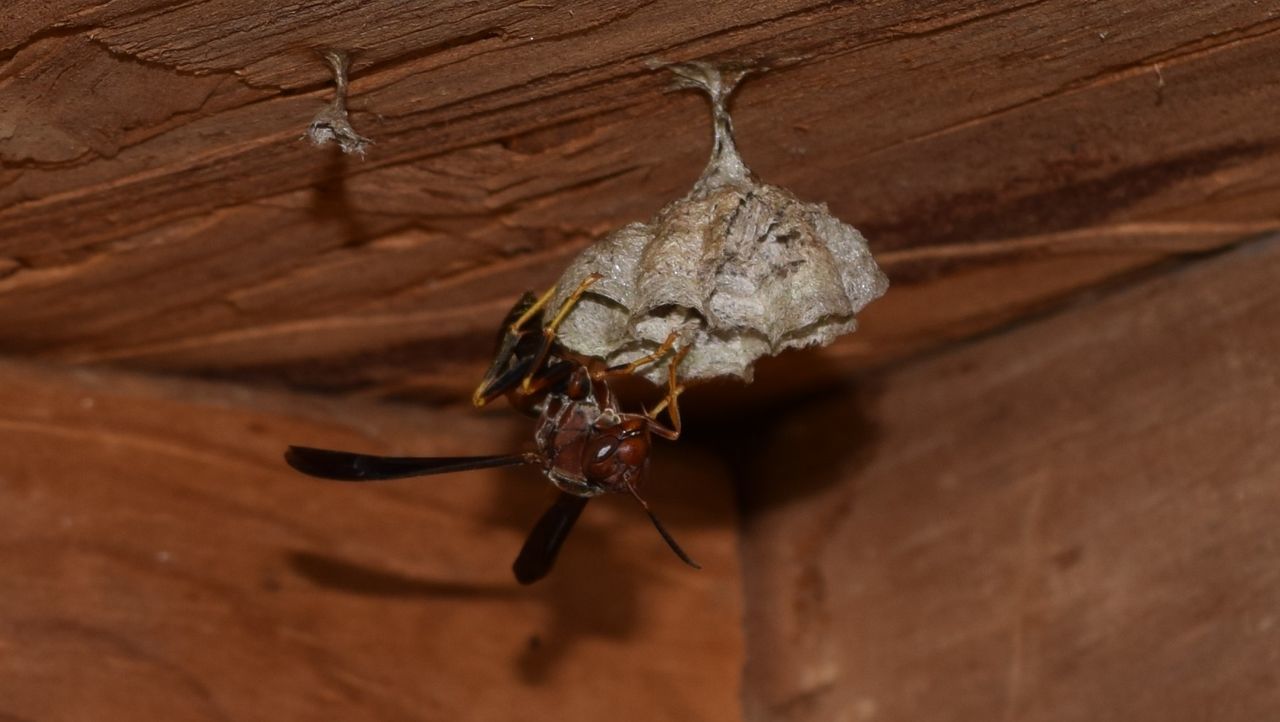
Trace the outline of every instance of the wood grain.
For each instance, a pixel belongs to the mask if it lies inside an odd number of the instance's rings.
[[[756,720],[1133,721],[1249,721],[1276,718],[1280,711],[1280,472],[1280,341],[1275,320],[1280,311],[1280,239],[1196,264],[1066,313],[869,380],[855,395],[828,397],[794,413],[761,439],[741,465],[752,479],[744,543],[748,610],[747,718]]]
[[[711,457],[680,447],[661,448],[649,496],[681,541],[705,566],[699,573],[676,561],[635,505],[608,498],[591,503],[550,578],[530,588],[517,587],[509,568],[524,535],[548,501],[549,486],[527,469],[366,486],[320,482],[294,473],[280,459],[285,443],[305,443],[388,453],[461,454],[508,450],[524,439],[529,425],[504,413],[482,417],[272,395],[238,389],[1,363],[0,402],[0,577],[0,720],[110,720],[431,720],[554,719],[739,720],[741,621],[734,524],[725,472]]]
[[[870,309],[863,328],[796,379],[812,384],[866,363],[893,358],[1020,319],[1076,292],[1168,258],[1242,241],[1280,226],[1280,130],[1271,119],[1280,100],[1280,15],[1273,3],[1037,2],[705,2],[434,2],[327,0],[294,7],[234,0],[50,3],[15,0],[0,17],[0,350],[52,360],[119,365],[441,401],[458,400],[483,363],[493,325],[518,292],[550,283],[573,252],[617,226],[646,216],[686,190],[704,162],[710,136],[705,109],[695,96],[662,93],[667,77],[646,65],[654,60],[773,59],[781,67],[744,85],[734,109],[741,149],[761,177],[819,201],[866,232],[896,283],[889,297]],[[376,143],[364,161],[312,148],[299,137],[331,91],[321,47],[353,52],[352,119]]]

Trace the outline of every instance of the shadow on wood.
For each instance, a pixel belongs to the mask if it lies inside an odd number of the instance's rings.
[[[0,505],[13,512],[0,528],[0,578],[19,581],[0,596],[0,638],[10,645],[0,659],[0,716],[47,720],[133,720],[144,707],[170,719],[490,720],[508,717],[514,709],[535,718],[599,718],[618,705],[646,719],[737,719],[741,659],[740,594],[730,491],[723,468],[693,450],[672,446],[664,457],[669,499],[685,496],[698,511],[664,504],[671,527],[705,564],[697,573],[677,562],[633,505],[594,501],[549,579],[531,588],[518,588],[509,565],[540,505],[527,502],[548,488],[537,474],[470,473],[465,483],[330,484],[295,473],[280,458],[286,442],[386,453],[473,454],[491,450],[492,440],[528,432],[525,420],[271,395],[232,388],[0,363]]]
[[[870,404],[848,394],[796,409],[760,444],[751,484],[761,495],[746,516],[744,558],[748,613],[747,717],[764,722],[854,718],[970,722],[1004,719],[1048,721],[1214,720],[1247,722],[1274,717],[1280,706],[1280,486],[1280,376],[1277,372],[1280,238],[1188,266],[1058,315],[880,375]],[[837,449],[826,461],[839,481],[782,505],[769,505],[767,495],[793,483],[798,448]],[[862,407],[877,430],[875,454],[843,456],[849,409]]]

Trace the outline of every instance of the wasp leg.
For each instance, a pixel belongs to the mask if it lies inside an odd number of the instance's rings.
[[[678,407],[677,398],[685,390],[683,386],[679,386],[670,391],[666,397],[654,407],[645,412],[649,419],[650,431],[655,435],[665,439],[673,441],[679,438],[681,431],[681,419]],[[671,420],[670,426],[658,422],[656,417],[665,409],[667,410]]]
[[[555,293],[556,287],[552,286],[520,315],[513,321],[508,324],[508,333],[513,334],[518,333],[521,328],[534,316],[540,312],[548,304]]]
[[[522,383],[522,388],[527,392],[531,389],[534,376],[545,362],[555,338],[558,327],[572,310],[575,305],[591,286],[604,277],[598,273],[593,273],[582,280],[574,290],[564,301],[553,318],[543,328],[543,337],[542,342]],[[555,290],[554,286],[544,297],[548,303]]]
[[[650,426],[652,433],[668,440],[677,440],[681,432],[682,424],[678,404],[678,397],[684,391],[684,387],[678,384],[677,375],[679,365],[690,350],[692,346],[685,346],[672,359],[668,368],[668,390],[664,399],[651,409],[645,412],[650,421]],[[657,417],[665,408],[671,421],[670,427],[657,423]]]
[[[641,367],[659,361],[670,352],[679,336],[678,330],[673,330],[662,343],[652,352],[636,359],[626,364],[610,367],[604,370],[604,375],[628,375],[632,374]]]

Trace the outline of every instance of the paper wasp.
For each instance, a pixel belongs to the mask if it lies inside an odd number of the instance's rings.
[[[561,493],[531,531],[512,567],[518,582],[532,584],[548,574],[566,538],[590,497],[608,493],[628,493],[639,502],[664,540],[680,559],[694,568],[700,568],[679,546],[638,493],[637,487],[647,469],[653,436],[675,441],[681,428],[677,399],[683,388],[677,384],[677,367],[689,347],[675,351],[676,333],[651,353],[623,365],[609,367],[604,361],[572,353],[556,342],[556,329],[581,296],[600,276],[590,276],[571,294],[554,316],[544,322],[546,307],[555,289],[538,298],[527,292],[508,313],[498,334],[495,356],[471,400],[479,407],[504,395],[516,409],[536,417],[535,437],[536,451],[503,455],[463,457],[387,457],[294,446],[285,453],[286,462],[300,472],[327,479],[362,482],[516,465],[538,466]],[[634,373],[638,368],[668,359],[668,387],[664,400],[643,414],[622,412],[609,379]],[[669,427],[656,419],[665,408],[671,421]]]

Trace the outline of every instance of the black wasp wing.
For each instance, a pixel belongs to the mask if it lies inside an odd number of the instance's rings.
[[[530,454],[523,454],[462,457],[387,457],[290,445],[284,457],[287,463],[296,470],[312,476],[333,480],[362,482],[447,473],[486,468],[520,465],[536,461]]]
[[[562,491],[553,504],[538,521],[530,533],[513,565],[513,571],[518,582],[526,585],[538,581],[550,571],[564,542],[589,499]]]
[[[473,403],[480,406],[502,395],[514,387],[514,383],[522,380],[532,366],[533,358],[532,352],[528,347],[533,341],[532,336],[521,329],[512,327],[537,303],[537,298],[527,291],[516,303],[505,317],[497,333],[493,359],[473,397]]]

